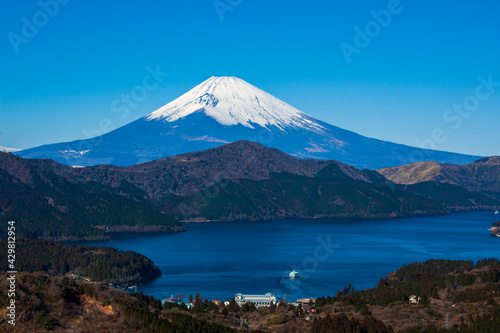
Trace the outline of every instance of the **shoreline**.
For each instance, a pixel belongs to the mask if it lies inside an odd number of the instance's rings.
[[[360,216],[347,216],[343,215],[333,216],[294,216],[279,218],[270,218],[266,219],[262,218],[256,219],[249,218],[233,219],[215,219],[211,220],[199,218],[183,220],[179,220],[182,224],[195,223],[226,222],[245,222],[252,221],[250,222],[275,221],[283,221],[295,219],[304,220],[316,220],[321,219],[330,220],[355,221],[390,220],[404,218],[410,218],[440,216],[446,216],[455,213],[463,213],[479,211],[481,210],[475,210],[473,211],[451,211],[443,213],[422,214],[402,215],[384,214],[380,215]]]
[[[347,216],[343,215],[335,216],[299,216],[279,218],[273,219],[274,218],[264,219],[254,219],[248,218],[244,219],[213,219],[211,220],[199,217],[191,219],[178,220],[181,224],[198,223],[225,222],[246,222],[250,221],[254,222],[265,221],[284,221],[293,219],[308,220],[320,219],[331,220],[342,220],[342,222],[351,221],[357,221],[388,220],[403,218],[408,218],[440,216],[447,216],[456,213],[486,212],[491,210],[489,206],[487,207],[475,207],[471,208],[457,207],[446,207],[449,211],[444,213],[418,214],[406,215],[402,216],[390,214],[385,214],[382,216]]]
[[[490,236],[495,237],[500,237],[500,221],[496,221],[498,222],[493,222],[491,227],[488,229],[490,232]]]
[[[52,241],[66,243],[79,242],[83,243],[88,242],[107,242],[112,240],[112,234],[125,233],[136,234],[157,233],[161,233],[165,234],[186,232],[187,230],[186,226],[182,225],[172,227],[168,226],[157,226],[153,225],[149,226],[133,226],[119,225],[117,226],[92,226],[95,228],[106,231],[106,235],[100,236],[72,237],[73,236],[55,237],[38,237],[37,239],[47,240]]]
[[[167,233],[175,233],[182,232],[186,231],[186,227],[182,225],[174,226],[149,225],[144,226],[138,225],[116,225],[112,226],[92,226],[98,229],[105,230],[107,234],[114,233],[130,232],[135,233],[148,233],[152,232]]]

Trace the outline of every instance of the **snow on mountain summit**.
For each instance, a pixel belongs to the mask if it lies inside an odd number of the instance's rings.
[[[20,151],[21,149],[12,148],[8,148],[3,146],[0,146],[0,151],[5,152],[12,152],[12,153]]]
[[[307,129],[319,133],[325,129],[310,116],[256,87],[236,77],[217,77],[213,76],[178,98],[146,116],[146,120],[163,120],[169,122],[174,122],[196,112],[203,112],[208,116],[214,119],[222,125],[231,126],[239,124],[253,129],[255,124],[263,127],[275,126],[285,133],[287,127]]]
[[[329,159],[337,160],[359,168],[377,169],[411,163],[417,148],[369,138],[348,130],[317,120],[258,88],[236,77],[212,77],[183,95],[153,112],[128,124],[95,138],[45,145],[20,151],[17,155],[27,158],[50,158],[67,165],[90,166],[105,164],[127,166],[171,156],[213,148],[229,143],[241,140],[254,141],[280,150],[298,158]],[[476,160],[480,157],[429,150],[423,151],[421,155],[441,163],[456,164],[467,164]]]

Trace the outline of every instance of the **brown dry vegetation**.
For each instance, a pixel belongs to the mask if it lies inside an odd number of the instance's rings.
[[[435,260],[406,266],[382,279],[377,288],[361,291],[353,291],[350,287],[333,297],[316,299],[316,313],[308,313],[301,307],[283,304],[269,308],[244,307],[238,310],[235,306],[216,306],[208,300],[195,302],[196,307],[190,311],[183,306],[162,307],[158,300],[141,294],[127,294],[120,290],[96,283],[87,283],[81,280],[75,281],[62,277],[52,277],[44,273],[21,273],[17,274],[16,289],[17,320],[15,332],[40,332],[50,329],[56,332],[225,332],[243,331],[284,333],[289,332],[389,332],[445,332],[446,314],[450,315],[451,332],[475,332],[482,331],[495,332],[500,330],[500,263],[496,260],[484,260],[476,264],[464,261]],[[4,273],[0,277],[0,331],[7,330],[5,307],[7,300],[7,281]],[[397,294],[405,290],[414,291],[421,287],[423,300],[418,305],[409,305],[407,301],[397,300]],[[387,297],[389,301],[375,298]],[[426,293],[435,296],[427,298]]]

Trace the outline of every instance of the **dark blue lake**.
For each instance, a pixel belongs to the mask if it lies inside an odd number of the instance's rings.
[[[471,212],[443,216],[385,220],[357,221],[325,220],[321,219],[250,222],[187,223],[188,231],[180,234],[136,234],[120,235],[111,241],[94,244],[139,252],[152,259],[163,272],[162,277],[138,287],[138,291],[161,298],[181,293],[186,296],[199,292],[202,298],[228,300],[238,293],[264,293],[271,292],[282,298],[286,292],[289,299],[333,295],[350,282],[357,290],[374,287],[380,279],[405,264],[432,259],[478,260],[485,258],[499,258],[500,239],[489,236],[489,228],[493,222],[500,219],[491,212]],[[294,281],[286,277],[293,268],[300,272],[300,277]]]

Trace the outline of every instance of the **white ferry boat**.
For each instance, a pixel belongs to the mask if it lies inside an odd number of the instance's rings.
[[[297,271],[293,270],[289,273],[289,278],[294,279],[299,277],[299,273]]]

